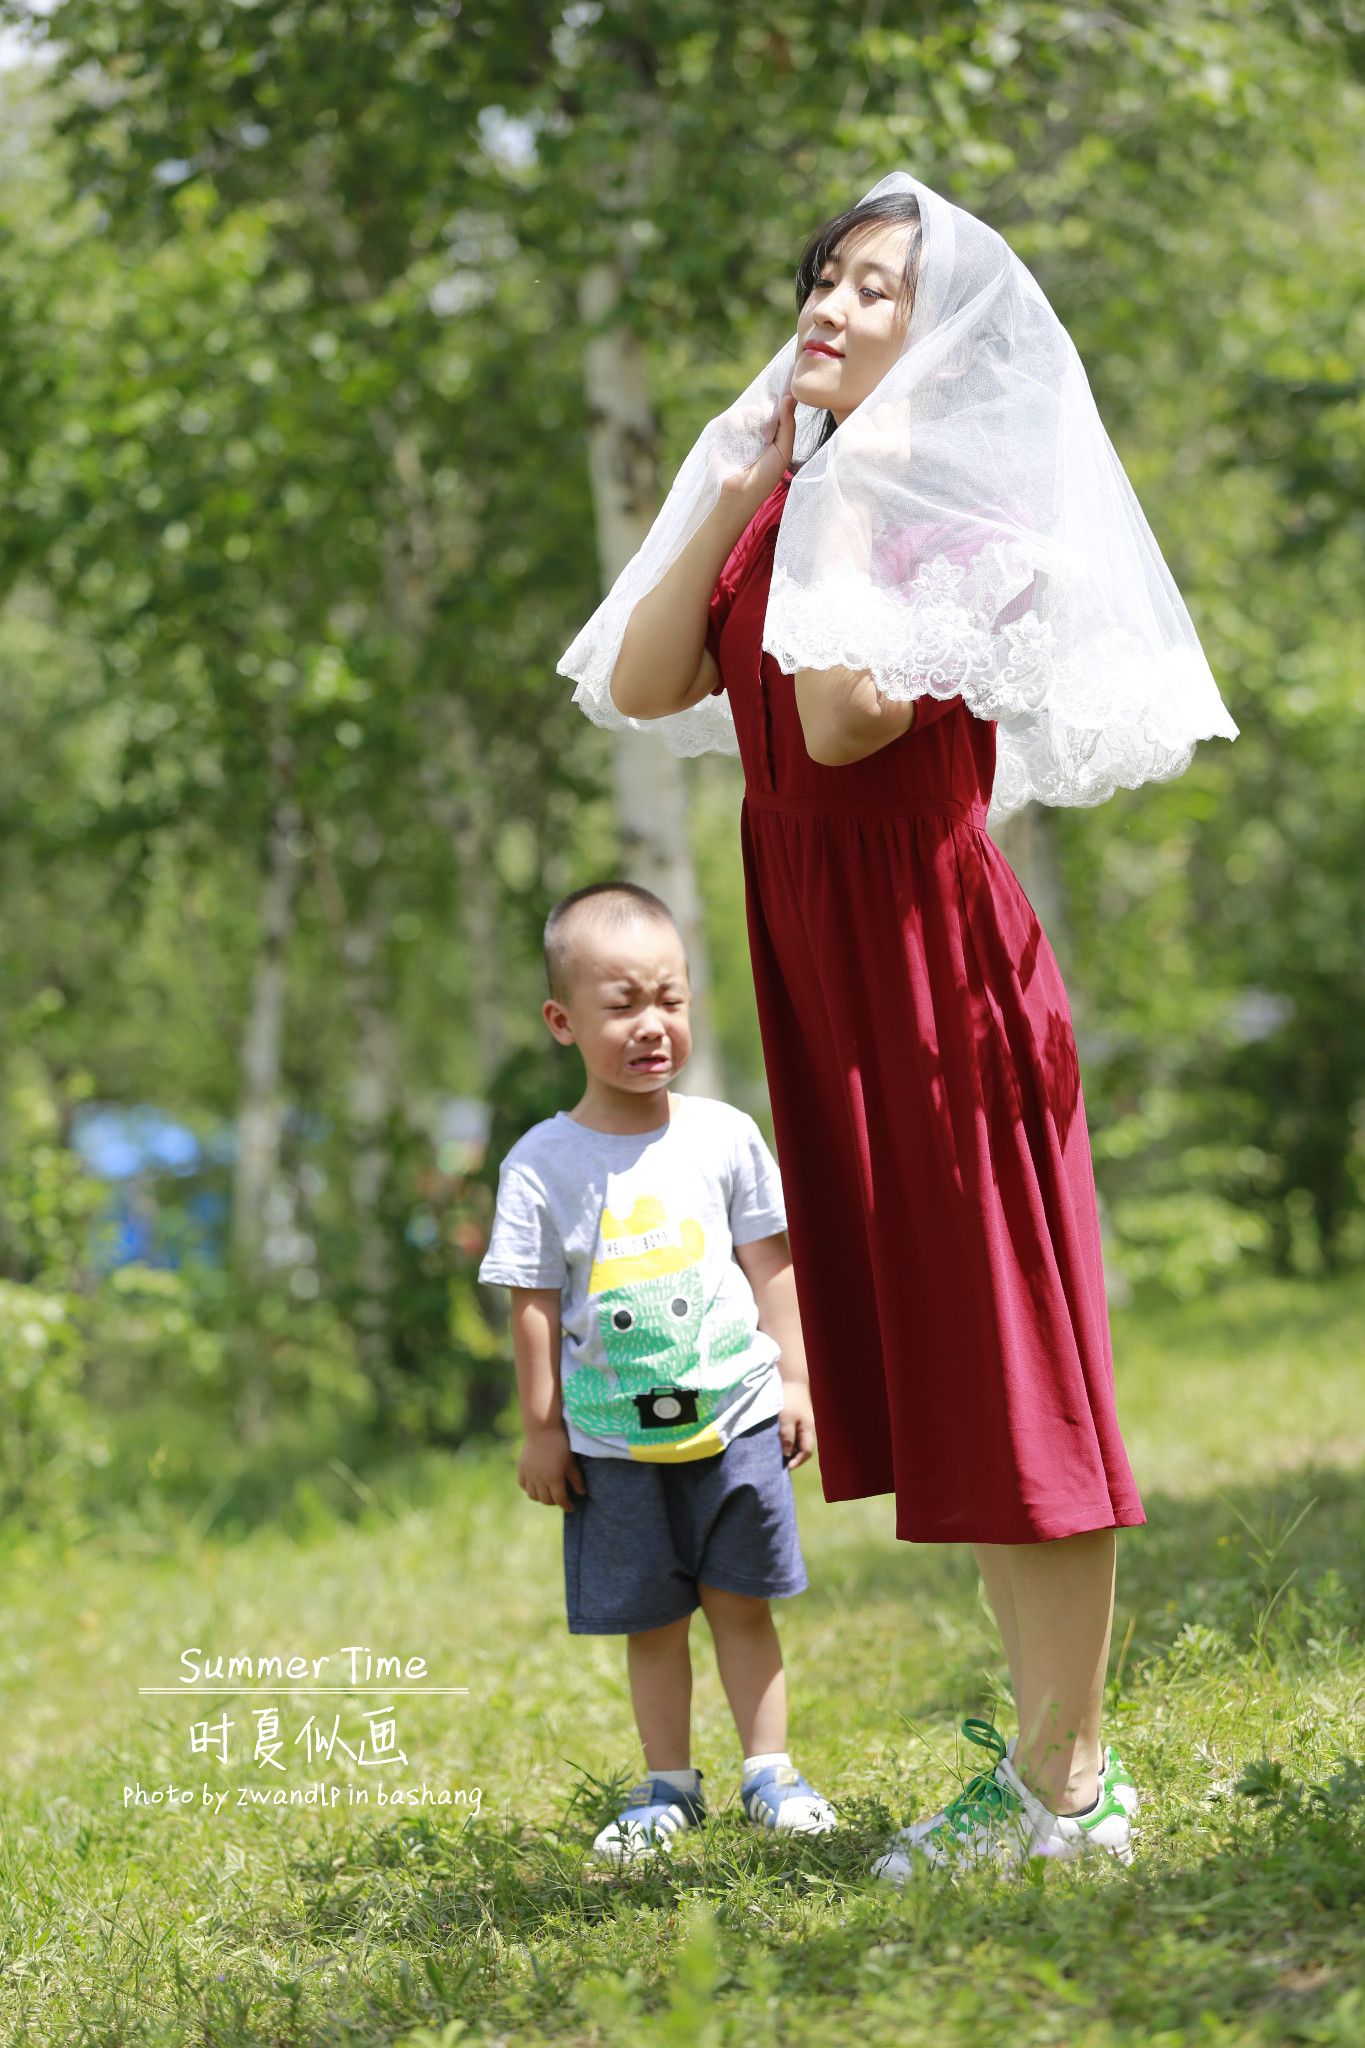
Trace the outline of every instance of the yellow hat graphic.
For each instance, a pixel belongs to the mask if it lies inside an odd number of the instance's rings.
[[[647,1195],[637,1197],[628,1217],[620,1220],[608,1207],[602,1214],[598,1248],[590,1276],[588,1293],[595,1294],[640,1280],[682,1271],[698,1263],[704,1250],[704,1232],[699,1222],[688,1217],[678,1227],[669,1223],[663,1202],[657,1196]]]

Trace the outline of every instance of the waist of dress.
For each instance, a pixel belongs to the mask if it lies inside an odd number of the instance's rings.
[[[797,794],[747,789],[743,801],[747,808],[758,811],[802,815],[909,817],[940,816],[965,821],[985,828],[988,807],[979,799],[972,801],[944,796],[929,797],[820,794]]]

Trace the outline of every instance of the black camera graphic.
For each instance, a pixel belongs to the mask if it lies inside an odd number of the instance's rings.
[[[646,1393],[632,1397],[638,1413],[640,1426],[645,1429],[666,1429],[698,1421],[697,1394],[695,1390],[670,1385],[654,1386]]]

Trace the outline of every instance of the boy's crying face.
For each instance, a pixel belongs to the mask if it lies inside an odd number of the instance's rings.
[[[642,918],[625,925],[605,925],[581,915],[575,924],[569,961],[570,983],[561,1000],[546,1000],[543,1015],[558,1041],[578,1046],[588,1073],[600,1083],[636,1096],[668,1088],[691,1054],[690,993],[686,957],[674,926]]]

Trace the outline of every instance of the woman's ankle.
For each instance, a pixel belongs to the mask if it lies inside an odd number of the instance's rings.
[[[1088,1768],[1074,1762],[1065,1776],[1044,1767],[1036,1767],[1028,1757],[1021,1757],[1016,1751],[1012,1765],[1021,1781],[1049,1812],[1063,1817],[1088,1810],[1095,1804],[1100,1792],[1098,1758],[1093,1756]]]

